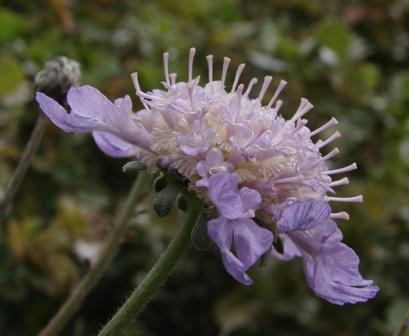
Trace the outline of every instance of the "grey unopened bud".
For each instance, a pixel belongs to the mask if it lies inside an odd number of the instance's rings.
[[[59,56],[47,62],[43,70],[42,70],[36,74],[34,82],[34,88],[36,92],[39,91],[44,93],[63,104],[65,103],[65,96],[70,87],[79,85],[81,75],[80,64],[77,62],[64,56]]]

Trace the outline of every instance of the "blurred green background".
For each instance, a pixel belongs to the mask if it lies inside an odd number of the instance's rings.
[[[81,1],[47,0],[40,1],[0,0],[0,192],[4,189],[12,174],[39,112],[33,101],[33,77],[53,56],[64,55],[82,62],[82,82],[98,87],[111,98],[134,93],[128,74],[138,70],[144,90],[155,88],[163,78],[161,64],[163,51],[170,50],[172,68],[182,79],[186,77],[188,48],[194,46],[198,51],[195,67],[196,74],[206,74],[205,55],[214,53],[218,72],[223,55],[231,57],[233,65],[248,62],[242,80],[273,74],[275,83],[282,78],[290,82],[284,93],[283,115],[290,116],[302,96],[308,97],[316,107],[308,116],[312,130],[335,115],[344,137],[336,142],[343,152],[335,160],[338,167],[356,160],[360,170],[349,175],[352,184],[341,189],[340,196],[362,194],[366,197],[363,204],[334,205],[336,209],[345,209],[352,215],[349,222],[339,221],[347,243],[361,256],[361,270],[365,277],[375,279],[382,291],[369,303],[338,307],[316,298],[306,285],[300,260],[285,262],[270,260],[267,265],[251,271],[256,285],[242,287],[224,271],[217,250],[201,252],[192,248],[142,315],[127,331],[127,335],[390,335],[409,309],[409,3],[405,0],[393,1],[239,0]],[[124,200],[135,176],[122,173],[121,167],[126,161],[106,157],[98,150],[89,136],[70,136],[50,125],[27,177],[10,212],[0,229],[0,335],[35,335],[52,315],[87,269],[78,246],[98,247],[111,230],[114,217]],[[181,216],[176,211],[163,222],[150,213],[148,198],[138,207],[129,232],[110,268],[61,335],[93,335],[108,319],[161,253],[178,225]]]

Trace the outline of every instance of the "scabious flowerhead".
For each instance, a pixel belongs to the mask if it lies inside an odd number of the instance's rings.
[[[332,176],[356,169],[356,163],[331,171],[326,162],[338,153],[337,147],[324,155],[320,151],[340,135],[337,131],[325,140],[313,141],[314,136],[338,123],[334,118],[312,132],[303,116],[313,107],[304,97],[294,115],[286,121],[279,113],[283,102],[277,98],[287,82],[281,81],[266,106],[263,99],[272,81],[272,76],[265,77],[258,94],[251,95],[257,79],[252,79],[247,87],[239,83],[244,64],[239,65],[235,74],[232,87],[228,90],[225,85],[230,59],[225,57],[220,80],[213,77],[213,56],[207,56],[209,82],[201,86],[199,77],[193,77],[193,61],[196,50],[192,48],[189,53],[187,82],[176,82],[176,74],[169,73],[168,52],[163,55],[165,80],[162,84],[164,88],[145,92],[141,90],[137,73],[131,74],[134,86],[144,108],[133,114],[131,101],[128,96],[112,102],[96,89],[89,86],[72,88],[66,97],[71,109],[70,114],[55,101],[41,93],[37,93],[37,100],[45,114],[58,126],[66,132],[83,133],[92,132],[96,143],[103,152],[114,157],[135,157],[146,165],[149,170],[159,169],[177,172],[187,180],[189,186],[213,211],[208,223],[208,234],[219,248],[225,268],[236,279],[246,285],[253,283],[246,272],[265,254],[270,253],[278,258],[287,260],[297,256],[303,258],[306,277],[310,287],[319,296],[335,304],[363,302],[375,296],[379,288],[370,280],[364,280],[358,271],[359,259],[353,251],[341,242],[342,235],[333,219],[349,219],[346,212],[333,213],[329,205],[330,201],[351,202],[362,202],[362,195],[346,198],[333,197],[335,187],[350,183],[346,177],[334,181]]]

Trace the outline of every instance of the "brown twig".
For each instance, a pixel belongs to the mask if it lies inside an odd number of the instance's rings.
[[[20,159],[16,169],[6,189],[3,197],[0,203],[0,218],[5,216],[7,210],[19,189],[24,178],[36,152],[39,146],[47,125],[47,120],[41,115],[39,115],[36,122],[35,126],[30,136],[30,138],[26,146]]]

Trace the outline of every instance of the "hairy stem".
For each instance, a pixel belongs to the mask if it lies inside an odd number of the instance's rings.
[[[114,256],[128,226],[129,221],[132,216],[135,206],[140,199],[146,182],[146,172],[139,172],[137,179],[132,188],[128,197],[125,208],[121,211],[113,231],[110,235],[109,239],[105,244],[97,261],[89,270],[82,280],[75,286],[68,298],[55,315],[49,322],[45,328],[40,332],[39,336],[55,336],[64,326],[80,306],[87,295],[94,287],[102,274]]]
[[[17,192],[26,173],[40,144],[42,138],[47,125],[47,120],[40,114],[37,119],[36,124],[30,136],[30,138],[26,146],[20,159],[16,169],[4,193],[4,195],[0,202],[0,218],[4,216],[8,208]]]
[[[408,335],[409,327],[409,312],[408,310],[407,314],[402,322],[398,328],[394,333],[393,336],[406,336]]]
[[[139,286],[135,290],[113,317],[103,328],[98,336],[119,336],[126,326],[141,312],[145,305],[150,299],[170,273],[179,259],[184,253],[190,245],[190,239],[192,230],[201,211],[196,208],[192,207],[189,212],[185,221],[167,248]]]

